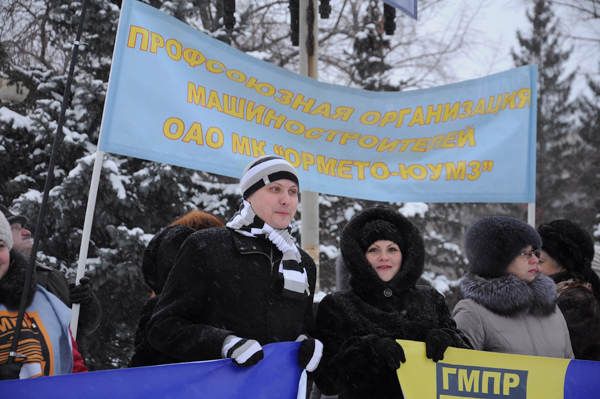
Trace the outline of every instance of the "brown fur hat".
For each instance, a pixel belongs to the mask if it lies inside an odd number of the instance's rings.
[[[200,210],[193,210],[178,219],[171,224],[171,226],[180,225],[184,226],[188,226],[198,231],[201,230],[214,227],[221,227],[225,226],[225,222],[218,217]]]

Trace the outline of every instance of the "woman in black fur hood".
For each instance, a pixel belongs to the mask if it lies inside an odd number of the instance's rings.
[[[468,229],[465,239],[466,254],[469,261],[469,272],[461,282],[461,292],[465,298],[456,305],[453,315],[459,328],[466,334],[476,350],[534,356],[541,356],[561,358],[574,358],[565,319],[556,305],[556,288],[552,279],[538,272],[538,264],[542,242],[540,236],[533,227],[518,219],[504,216],[488,216],[479,220]]]
[[[468,342],[462,333],[457,330],[442,295],[429,286],[416,286],[416,282],[423,272],[424,264],[424,248],[422,236],[416,226],[396,211],[383,207],[368,208],[354,216],[343,230],[340,243],[342,255],[351,274],[349,290],[339,291],[324,298],[319,305],[315,326],[316,336],[324,345],[321,371],[316,379],[317,388],[326,395],[339,395],[339,398],[401,398],[402,394],[396,371],[405,360],[403,349],[395,340],[402,339],[426,342],[427,356],[435,361],[441,360],[447,346],[470,348]]]

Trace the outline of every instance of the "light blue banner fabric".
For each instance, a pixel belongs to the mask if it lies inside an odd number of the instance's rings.
[[[384,2],[394,7],[399,9],[403,12],[411,17],[416,20],[418,19],[417,4],[417,0],[384,0]]]
[[[123,4],[99,146],[101,150],[239,178],[245,166],[255,157],[266,154],[283,154],[297,169],[301,188],[322,193],[382,201],[423,202],[535,202],[536,91],[537,67],[527,66],[479,79],[428,89],[403,92],[372,92],[319,82],[254,58],[208,36],[149,6],[133,0],[125,0]]]
[[[199,399],[269,399],[273,398],[290,399],[297,399],[298,387],[302,371],[298,365],[297,358],[300,342],[272,344],[264,346],[265,358],[252,367],[243,368],[236,365],[229,359],[212,361],[92,372],[51,377],[44,377],[25,380],[0,381],[0,392],[10,394],[11,398],[28,399],[50,398],[71,399],[122,399],[126,398],[163,399],[175,398],[188,399],[192,398]]]

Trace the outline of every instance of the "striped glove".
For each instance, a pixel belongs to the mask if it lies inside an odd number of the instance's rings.
[[[309,337],[305,334],[301,334],[297,339],[296,342],[302,342],[302,343],[299,349],[298,358],[298,362],[301,368],[305,369],[309,372],[312,372],[316,370],[319,364],[322,357],[323,351],[323,344],[319,340]]]
[[[232,335],[230,335],[225,338],[222,349],[222,358],[231,358],[238,366],[247,367],[257,364],[260,360],[264,358],[264,353],[260,344],[255,340],[242,338]]]

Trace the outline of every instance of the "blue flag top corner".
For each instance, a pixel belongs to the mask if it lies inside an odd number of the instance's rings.
[[[411,17],[416,20],[418,19],[417,4],[417,0],[384,0],[384,3],[388,3],[387,4],[401,10],[403,12]]]

